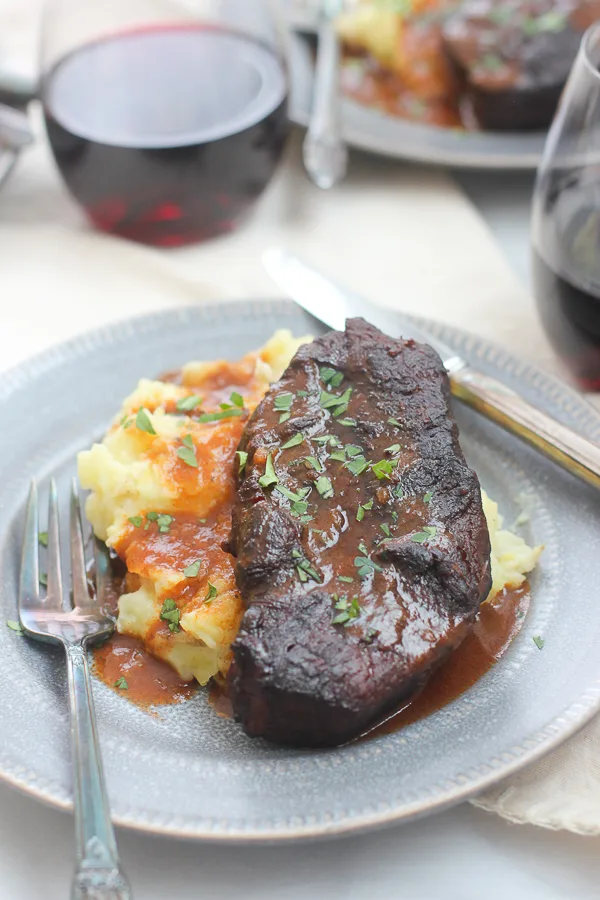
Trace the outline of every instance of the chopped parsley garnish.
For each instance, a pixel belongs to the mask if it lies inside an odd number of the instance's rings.
[[[186,567],[183,571],[183,575],[187,578],[194,578],[198,576],[201,564],[201,560],[197,560]]]
[[[545,32],[555,33],[559,33],[566,28],[568,21],[568,15],[557,10],[552,10],[538,16],[530,16],[523,20],[523,31],[527,36],[532,37]]]
[[[386,448],[384,452],[389,454],[394,455],[398,454],[401,450],[402,448],[400,444],[394,444],[387,448]]]
[[[47,578],[47,574],[43,572],[40,572],[39,577],[39,581],[41,585],[47,587],[47,582],[48,584]]]
[[[147,410],[143,407],[138,410],[136,417],[136,425],[138,429],[151,435],[157,435],[151,421]]]
[[[278,483],[274,490],[280,493],[289,500],[294,503],[303,502],[310,492],[310,488],[305,488],[300,492],[296,493],[284,486]]]
[[[362,612],[359,602],[358,597],[353,597],[350,602],[346,596],[337,598],[334,594],[335,604],[335,609],[339,611],[333,620],[333,624],[342,624],[347,627],[354,620],[360,616]]]
[[[310,578],[318,583],[322,583],[319,574],[309,561],[303,555],[301,551],[297,550],[292,550],[292,556],[296,561],[296,569],[301,582],[305,582]]]
[[[396,464],[395,460],[389,460],[385,459],[376,463],[371,466],[373,472],[377,478],[381,480],[390,478]]]
[[[324,468],[321,462],[315,457],[311,456],[306,456],[308,457],[304,457],[304,462],[308,467],[313,469],[318,472],[323,472]]]
[[[296,396],[300,398],[304,398],[309,396],[309,395],[308,391],[304,390],[298,390]]]
[[[367,556],[363,556],[354,558],[354,564],[358,570],[358,574],[360,578],[365,578],[376,571],[381,572],[383,569]]]
[[[286,411],[290,409],[293,401],[293,393],[283,393],[275,397],[274,402],[274,408],[279,411]]]
[[[218,590],[216,586],[209,581],[208,584],[208,590],[204,602],[209,604],[213,600],[218,596]]]
[[[160,515],[156,512],[150,512],[146,514],[146,519],[151,522],[154,522],[158,520],[159,516]]]
[[[182,438],[182,443],[188,448],[193,451],[195,451],[195,448],[192,436],[188,434]]]
[[[351,418],[342,418],[338,419],[339,424],[345,426],[350,427],[354,427],[357,425],[357,421],[355,419]]]
[[[402,500],[404,497],[404,490],[402,486],[403,485],[397,485],[393,492],[395,497],[399,500]]]
[[[425,494],[423,499],[425,504],[429,504],[431,501],[433,497],[434,492],[430,491]]]
[[[123,690],[128,690],[128,683],[124,676],[121,676],[115,683],[114,685],[116,689]]]
[[[305,524],[313,520],[313,516],[308,513],[308,503],[303,500],[291,502],[291,515],[296,518],[297,518],[304,524]]]
[[[389,424],[399,428],[403,427],[400,421],[399,421],[395,418],[391,417],[387,420],[388,424]]]
[[[345,452],[343,451],[335,451],[330,454],[330,459],[336,461],[342,462],[346,462]]]
[[[187,442],[188,437],[191,442],[191,438],[188,434],[183,440],[185,446],[179,448],[176,456],[189,466],[194,468],[198,468],[198,462],[193,444],[191,448]]]
[[[364,542],[362,541],[358,544],[358,548],[362,554],[367,555],[368,555],[368,551],[366,546]]]
[[[392,519],[396,522],[398,521],[398,514],[396,511],[392,511],[391,514]]]
[[[322,391],[320,397],[320,404],[323,409],[331,411],[333,416],[337,417],[342,415],[347,411],[349,403],[353,390],[352,388],[348,388],[342,395],[335,395],[326,391]]]
[[[357,521],[360,522],[364,519],[365,511],[370,511],[373,507],[373,499],[372,499],[366,503],[359,505],[356,516]]]
[[[291,416],[291,412],[290,412],[294,397],[292,393],[285,393],[277,396],[274,401],[274,406],[275,410],[281,413],[279,421],[281,424],[289,420]]]
[[[354,579],[352,577],[339,575],[337,580],[347,583],[353,583]]]
[[[369,462],[365,457],[361,455],[347,461],[345,466],[353,475],[357,476],[363,473],[369,466]]]
[[[315,487],[319,494],[325,499],[329,499],[334,496],[334,492],[332,484],[330,478],[326,476],[320,476],[315,483]]]
[[[297,433],[284,444],[281,448],[283,450],[290,449],[302,443],[306,439],[302,433]]]
[[[180,611],[173,599],[166,599],[164,602],[161,610],[160,619],[168,623],[169,630],[173,633],[180,631]]]
[[[239,464],[238,473],[241,474],[245,469],[247,463],[248,457],[248,453],[244,451],[237,451],[236,455],[238,458]]]
[[[332,435],[327,434],[317,437],[310,438],[316,443],[323,444],[328,444],[332,447],[341,447],[342,445],[340,441],[336,437]]]
[[[334,369],[329,367],[325,367],[320,370],[320,376],[322,381],[329,386],[333,388],[336,388],[340,386],[344,378],[343,373],[339,372]]]
[[[131,424],[131,421],[128,414],[125,414],[121,419],[119,424],[123,429],[127,429]]]
[[[352,459],[362,454],[362,449],[356,445],[350,444],[345,445],[345,451],[347,456]]]
[[[48,547],[48,532],[39,532],[38,537],[39,544],[44,547]]]
[[[410,540],[415,543],[424,543],[430,539],[436,536],[437,532],[437,528],[434,526],[424,526],[423,530],[412,535],[411,534]]]
[[[20,635],[24,635],[25,632],[20,623],[20,622],[12,620],[7,620],[6,623],[7,627],[17,634]]]
[[[244,408],[244,400],[242,396],[237,392],[233,392],[230,396],[230,400],[233,405],[241,409]]]
[[[170,532],[170,526],[173,521],[173,517],[167,514],[161,514],[156,516],[156,522],[160,533],[167,534]],[[150,514],[148,514],[147,518],[150,519]]]
[[[219,412],[207,413],[202,414],[198,419],[198,422],[202,424],[211,423],[234,417],[239,417],[244,415],[245,411],[246,410],[235,407],[228,407],[227,409],[223,409]]]
[[[389,526],[384,523],[380,525],[381,532],[382,531],[387,538],[391,538],[391,532]]]
[[[543,648],[545,644],[545,640],[540,636],[533,636],[533,641],[539,650],[543,649]]]
[[[133,516],[135,517],[130,517],[128,520],[133,526],[137,528],[141,527],[143,523],[143,519],[142,516]]]
[[[265,489],[271,486],[277,484],[279,480],[274,468],[272,458],[272,454],[269,454],[266,461],[265,474],[259,478],[259,485]]]
[[[203,398],[199,395],[193,394],[179,400],[176,405],[177,412],[185,412],[192,411],[202,404]]]

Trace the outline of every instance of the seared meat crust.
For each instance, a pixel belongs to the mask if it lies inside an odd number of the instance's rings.
[[[282,377],[255,411],[239,446],[245,466],[239,477],[230,548],[236,559],[236,578],[247,609],[236,641],[229,683],[234,711],[248,734],[295,746],[327,746],[348,741],[410,699],[442,661],[466,637],[491,586],[490,545],[477,476],[466,464],[451,411],[448,377],[439,358],[429,346],[389,338],[359,318],[348,322],[345,333],[333,332],[301,348]]]

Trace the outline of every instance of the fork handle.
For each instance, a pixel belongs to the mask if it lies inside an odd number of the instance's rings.
[[[66,646],[71,729],[77,861],[71,896],[73,900],[131,900],[130,888],[122,872],[107,799],[98,738],[87,655],[84,647],[79,644],[70,644]]]
[[[328,190],[343,180],[347,170],[348,152],[342,133],[341,108],[339,85],[340,47],[334,20],[327,12],[322,17],[319,27],[318,46],[312,114],[303,147],[303,157],[305,168],[311,179],[321,189]]]

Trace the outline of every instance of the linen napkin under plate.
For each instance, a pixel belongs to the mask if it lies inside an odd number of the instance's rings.
[[[343,284],[381,304],[441,320],[476,333],[545,368],[557,371],[554,359],[537,320],[531,298],[515,278],[480,217],[449,178],[438,172],[356,154],[347,183],[328,195],[310,185],[302,172],[296,140],[281,171],[245,227],[232,235],[200,246],[174,251],[155,251],[92,232],[61,184],[44,142],[23,155],[11,180],[0,193],[0,369],[14,365],[31,354],[85,330],[132,315],[203,301],[280,296],[261,268],[260,253],[271,244],[282,244],[302,255]],[[475,800],[475,804],[516,822],[592,835],[600,834],[600,716],[576,736],[540,762]],[[38,0],[0,0],[0,33],[5,41],[17,22],[22,30]]]

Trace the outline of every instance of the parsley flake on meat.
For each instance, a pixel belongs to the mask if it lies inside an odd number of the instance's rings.
[[[272,454],[268,454],[265,469],[265,474],[259,478],[259,483],[261,487],[265,488],[278,484],[279,480],[273,465]]]

